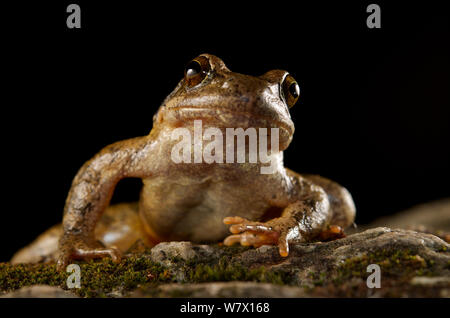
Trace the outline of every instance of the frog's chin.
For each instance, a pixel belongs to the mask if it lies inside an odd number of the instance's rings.
[[[287,120],[277,120],[272,117],[253,116],[255,114],[245,113],[228,112],[223,110],[220,111],[215,108],[205,108],[182,106],[184,107],[174,107],[162,113],[158,114],[157,122],[168,124],[173,127],[186,128],[190,130],[194,129],[194,125],[201,126],[202,130],[209,128],[217,128],[221,130],[223,134],[226,134],[226,129],[230,128],[235,130],[241,128],[245,131],[249,129],[254,129],[259,133],[264,128],[269,136],[275,128],[274,132],[278,134],[279,148],[281,151],[287,148],[291,142],[294,131],[294,126],[289,117]]]

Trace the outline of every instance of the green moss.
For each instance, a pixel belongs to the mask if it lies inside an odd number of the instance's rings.
[[[187,275],[189,282],[199,283],[202,282],[227,281],[248,281],[263,282],[277,284],[286,284],[288,281],[288,274],[284,272],[280,271],[269,270],[263,267],[263,266],[255,268],[248,268],[236,263],[230,263],[228,257],[224,257],[215,265],[198,264],[193,268],[188,270]]]
[[[99,261],[81,262],[79,263],[81,270],[81,288],[75,288],[71,290],[83,297],[103,297],[116,290],[127,291],[135,289],[138,285],[164,282],[171,281],[172,278],[167,270],[160,265],[155,263],[144,257],[130,257],[117,264],[108,259]],[[0,263],[0,288],[4,291],[10,291],[21,287],[38,284],[44,284],[54,286],[58,286],[67,290],[66,281],[71,273],[61,272],[57,272],[55,264],[42,264],[32,265],[28,264],[12,265],[5,263]]]
[[[98,260],[78,263],[81,269],[81,288],[70,290],[83,297],[107,297],[116,291],[122,294],[135,289],[139,286],[145,286],[149,289],[153,289],[159,284],[176,280],[171,271],[145,257],[132,256],[124,259],[118,264],[114,263],[109,259]],[[263,267],[254,268],[250,269],[239,264],[230,262],[231,257],[225,256],[218,261],[207,265],[196,259],[192,259],[187,262],[179,258],[174,258],[170,260],[177,264],[176,269],[185,273],[183,282],[188,283],[222,281],[248,281],[265,282],[277,284],[284,284],[289,281],[288,274],[280,271],[269,270]],[[0,263],[0,290],[9,291],[26,286],[41,284],[56,286],[67,289],[66,281],[71,273],[57,272],[55,264],[28,264],[12,265],[8,263]]]
[[[216,247],[224,257],[230,257],[230,258],[234,256],[239,255],[248,250],[253,249],[252,247],[238,245],[226,246],[221,244],[217,244]]]
[[[353,277],[357,277],[366,278],[368,274],[367,271],[367,266],[370,264],[376,264],[380,266],[381,272],[384,277],[390,277],[403,280],[407,280],[414,276],[433,276],[434,261],[425,259],[410,250],[382,250],[380,251],[368,253],[361,256],[346,259],[343,264],[338,267],[335,276],[333,280],[335,284],[340,284]]]
[[[324,285],[328,277],[328,273],[326,272],[317,272],[319,273],[313,272],[309,272],[308,274],[308,278],[310,278],[314,286],[320,286]]]
[[[171,263],[178,264],[183,264],[185,262],[182,258],[177,256],[172,256],[174,257],[170,257],[169,260]]]
[[[61,273],[57,271],[55,265],[46,265],[42,264],[30,265],[11,265],[7,263],[0,263],[0,287],[2,291],[7,291],[12,290],[26,286],[38,284],[45,284],[53,286],[62,286],[70,273]]]

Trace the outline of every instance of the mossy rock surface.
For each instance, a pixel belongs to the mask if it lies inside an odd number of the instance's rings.
[[[263,246],[257,249],[242,247],[226,247],[218,245],[197,245],[186,242],[171,242],[158,244],[154,248],[129,254],[117,265],[108,259],[79,263],[81,271],[81,288],[68,289],[66,282],[70,273],[58,272],[54,264],[28,264],[12,265],[8,263],[0,263],[0,293],[11,296],[13,292],[27,286],[42,285],[55,286],[81,297],[318,297],[366,297],[370,296],[389,297],[450,297],[450,245],[434,235],[404,230],[379,227],[350,235],[345,238],[329,242],[320,242],[292,245],[289,257],[281,258],[275,246]],[[370,274],[367,270],[369,264],[379,265],[381,288],[367,288],[367,279]],[[55,293],[49,297],[56,297]]]

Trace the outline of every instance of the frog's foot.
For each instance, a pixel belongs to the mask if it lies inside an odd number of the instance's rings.
[[[71,260],[87,260],[99,258],[103,258],[109,256],[113,262],[120,262],[121,258],[121,254],[119,250],[115,247],[105,247],[98,241],[88,240],[90,241],[83,240],[79,238],[64,238],[60,243],[60,254],[58,258],[57,265],[58,270],[64,270],[68,264],[70,264]]]
[[[318,239],[321,241],[330,241],[338,239],[343,238],[346,236],[343,229],[339,226],[335,225],[329,225],[325,230],[320,233]]]
[[[243,246],[248,246],[259,247],[263,245],[278,245],[280,256],[287,257],[289,253],[288,234],[288,229],[280,222],[276,221],[280,219],[275,219],[268,222],[254,222],[238,216],[227,217],[222,221],[227,225],[231,224],[230,231],[233,235],[228,236],[224,241],[224,245],[229,246],[239,242]]]

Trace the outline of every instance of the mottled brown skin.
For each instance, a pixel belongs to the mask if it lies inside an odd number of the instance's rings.
[[[72,259],[83,259],[109,256],[118,261],[122,252],[134,242],[128,238],[132,232],[149,245],[162,241],[179,240],[188,240],[196,242],[216,242],[224,239],[225,246],[237,243],[244,245],[260,246],[264,244],[278,244],[281,256],[287,256],[289,252],[289,243],[331,238],[342,236],[342,229],[353,223],[355,212],[353,201],[347,190],[334,182],[318,176],[303,176],[283,167],[283,150],[287,148],[293,136],[294,128],[284,96],[279,89],[288,72],[277,70],[271,71],[259,77],[255,77],[231,72],[220,59],[212,55],[202,54],[210,69],[204,80],[190,88],[185,77],[162,104],[154,118],[153,129],[149,135],[118,142],[108,146],[83,165],[74,179],[66,202],[63,221],[63,232],[59,244],[59,255],[58,265],[62,267]],[[211,127],[225,128],[280,127],[280,150],[276,155],[278,163],[274,174],[260,174],[261,163],[174,163],[171,159],[171,149],[177,141],[171,139],[171,133],[175,127],[184,127],[193,130],[193,119],[202,119],[204,129]],[[115,239],[107,241],[108,222],[104,220],[106,214],[110,221],[116,217],[107,205],[119,180],[130,177],[142,178],[143,186],[139,207],[120,214],[140,220],[135,222],[137,230],[131,231],[128,223],[128,230],[115,235]],[[97,226],[103,227],[102,232],[96,231]],[[228,224],[232,235],[227,236]]]

